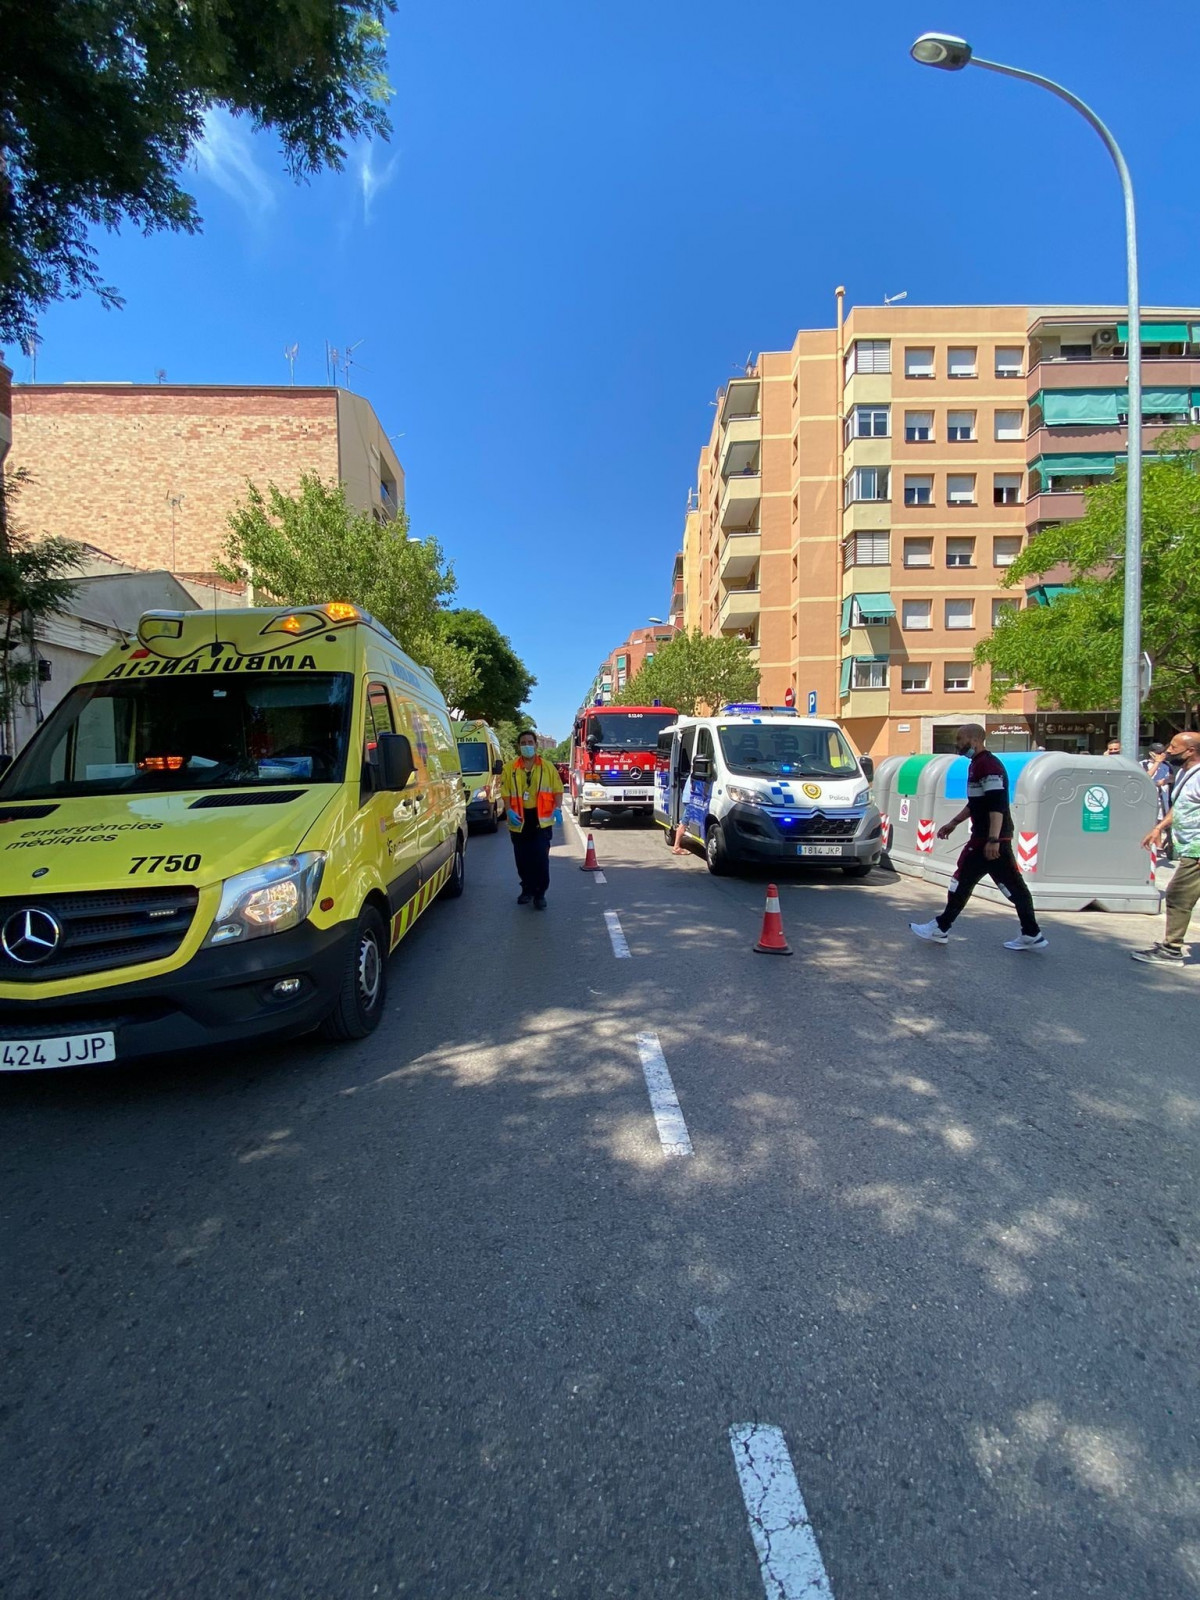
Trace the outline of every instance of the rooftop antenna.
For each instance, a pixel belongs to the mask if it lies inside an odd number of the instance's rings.
[[[340,357],[340,351],[325,340],[325,348],[327,383],[336,387],[337,369]]]
[[[907,291],[902,291],[898,293],[890,296],[885,294],[883,301],[884,306],[889,306],[907,298]]]
[[[346,347],[342,354],[341,365],[346,389],[351,388],[350,375],[351,367],[357,365],[353,358],[353,353],[366,341],[361,339]]]
[[[30,361],[31,365],[30,383],[36,384],[37,351],[41,341],[37,333],[30,333],[21,340],[21,349]]]
[[[293,343],[285,347],[284,354],[289,366],[289,381],[294,387],[294,372],[295,362],[299,348],[298,343]]]
[[[167,378],[167,373],[165,369],[160,368],[156,370],[155,375],[157,383],[161,385],[165,383]]]

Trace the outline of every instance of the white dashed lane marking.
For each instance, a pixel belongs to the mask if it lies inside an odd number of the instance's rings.
[[[692,1156],[694,1151],[682,1112],[657,1034],[645,1031],[635,1037],[658,1133],[665,1153],[672,1156]]]
[[[614,956],[618,958],[631,958],[631,953],[625,938],[617,913],[613,911],[605,911],[604,916],[613,950]]]
[[[767,1600],[833,1600],[831,1589],[782,1431],[773,1425],[751,1423],[731,1426],[729,1436]]]

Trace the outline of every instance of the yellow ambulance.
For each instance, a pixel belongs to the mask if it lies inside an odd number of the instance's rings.
[[[444,700],[429,674],[406,655],[388,631],[351,603],[289,608],[145,614],[134,639],[114,648],[70,691],[0,780],[0,1070],[85,1066],[323,1028],[334,1039],[362,1038],[377,1026],[386,1000],[386,958],[436,896],[462,895],[467,827],[457,746]]]
[[[480,825],[486,832],[495,833],[505,814],[505,805],[501,791],[502,753],[498,736],[489,724],[481,719],[453,722],[461,769],[468,825]]]

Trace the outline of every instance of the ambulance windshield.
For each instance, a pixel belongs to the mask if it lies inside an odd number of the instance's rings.
[[[462,774],[473,775],[488,773],[491,767],[490,749],[488,745],[482,742],[459,741],[458,746]]]
[[[345,772],[353,683],[349,673],[308,673],[260,675],[223,674],[217,682],[207,677],[130,679],[78,685],[63,700],[5,777],[0,792],[4,801],[339,782]]]
[[[785,777],[793,775],[822,780],[851,779],[859,774],[858,763],[839,728],[754,722],[756,723],[718,725],[719,736],[727,767],[734,774]]]

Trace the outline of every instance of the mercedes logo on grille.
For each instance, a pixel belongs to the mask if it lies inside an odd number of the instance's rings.
[[[633,766],[628,771],[628,779],[633,782],[637,782],[642,777],[641,769],[637,766]]]
[[[49,912],[39,908],[31,908],[12,913],[5,921],[0,932],[0,944],[10,959],[24,965],[38,964],[49,959],[59,945],[62,935],[62,927],[56,918]]]

